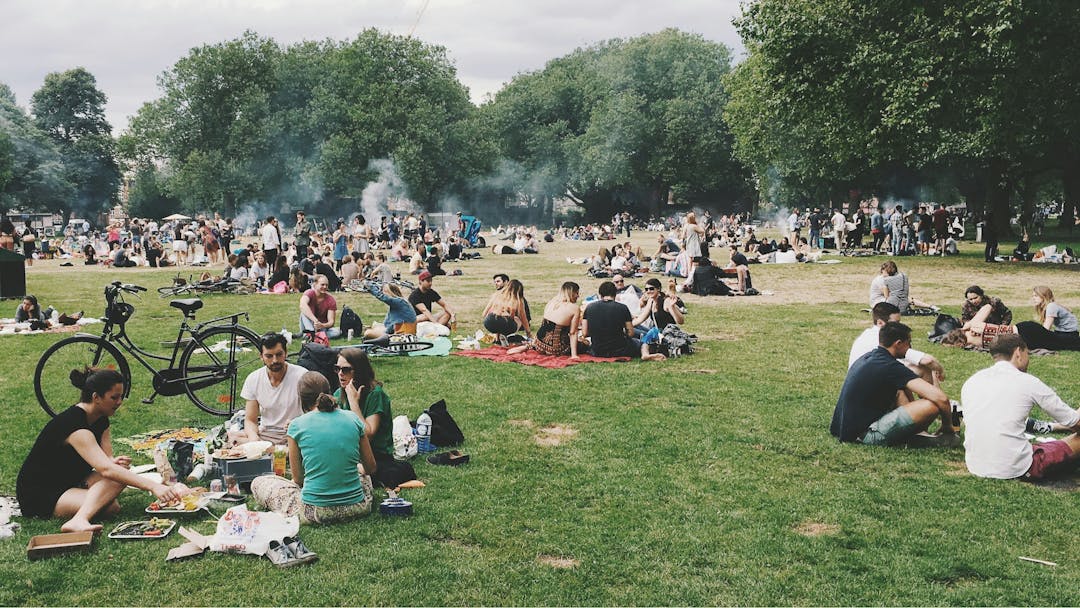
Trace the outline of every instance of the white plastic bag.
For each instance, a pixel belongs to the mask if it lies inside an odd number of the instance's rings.
[[[227,510],[217,523],[216,533],[211,540],[209,547],[211,551],[242,553],[261,555],[266,554],[271,540],[279,540],[288,536],[295,536],[299,530],[299,518],[295,516],[286,517],[274,512],[249,511],[245,505],[238,505]]]
[[[416,333],[418,337],[446,336],[450,336],[450,329],[446,326],[428,321],[422,321],[417,323]]]
[[[404,415],[399,415],[393,419],[392,430],[394,446],[394,458],[397,460],[406,460],[417,455],[418,449],[417,439],[413,432],[408,417]]]

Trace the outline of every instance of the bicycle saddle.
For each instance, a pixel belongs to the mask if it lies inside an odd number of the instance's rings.
[[[170,301],[170,306],[179,309],[186,315],[190,315],[201,308],[204,304],[203,301],[197,298],[190,298],[188,299],[179,299]]]

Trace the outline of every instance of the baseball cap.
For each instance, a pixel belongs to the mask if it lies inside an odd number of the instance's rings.
[[[430,272],[426,270],[422,272],[418,275],[418,280],[421,281],[431,280],[433,276],[431,272]]]

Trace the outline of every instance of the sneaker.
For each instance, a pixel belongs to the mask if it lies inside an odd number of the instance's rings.
[[[288,546],[276,540],[269,542],[269,547],[266,555],[274,565],[280,568],[289,568],[304,562],[297,559]]]
[[[287,537],[282,540],[282,544],[292,553],[297,561],[301,563],[313,563],[319,559],[317,553],[310,551],[304,544],[302,540],[297,537]]]
[[[1026,433],[1048,434],[1052,432],[1052,423],[1045,421],[1037,420],[1032,418],[1028,418],[1026,423],[1025,430]]]

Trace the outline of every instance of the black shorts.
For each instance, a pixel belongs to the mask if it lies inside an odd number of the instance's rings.
[[[23,516],[43,518],[52,518],[56,507],[61,496],[71,488],[67,487],[62,488],[54,486],[50,487],[34,486],[18,487],[16,493],[17,499]]]
[[[514,318],[509,316],[500,316],[492,314],[487,314],[483,320],[483,326],[489,332],[494,334],[505,335],[516,333],[518,330],[518,325]]]

